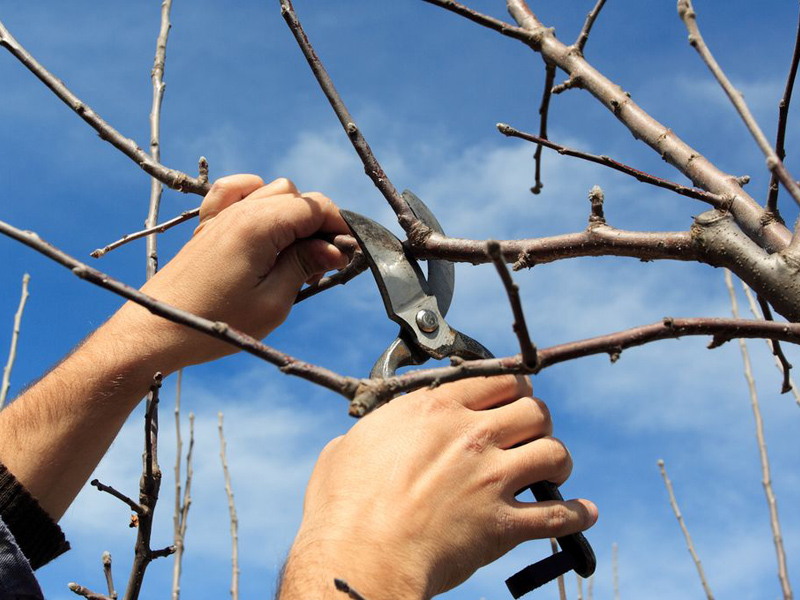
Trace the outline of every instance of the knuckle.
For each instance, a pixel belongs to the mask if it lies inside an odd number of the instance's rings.
[[[461,441],[463,448],[469,452],[476,453],[480,453],[484,452],[493,445],[495,435],[490,428],[483,424],[473,424],[464,428],[461,437]]]
[[[540,414],[542,423],[546,431],[552,431],[552,417],[549,409],[545,402],[538,398],[534,397],[529,397],[535,411]]]
[[[497,510],[495,521],[496,532],[500,539],[506,541],[510,541],[519,537],[519,533],[522,528],[522,524],[517,512],[507,505],[501,505]]]
[[[553,504],[546,509],[545,516],[546,521],[545,526],[548,530],[557,534],[568,530],[572,521],[572,512],[563,504]]]
[[[549,449],[549,463],[552,469],[553,474],[559,479],[558,483],[566,479],[572,471],[572,461],[570,453],[564,444],[559,440],[555,438],[547,438]]]

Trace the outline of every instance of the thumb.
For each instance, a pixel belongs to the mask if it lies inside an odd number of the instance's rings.
[[[264,282],[271,294],[275,294],[279,297],[293,300],[304,283],[331,270],[343,268],[348,262],[348,257],[335,246],[324,240],[316,239],[306,239],[295,242],[280,252],[274,265]]]

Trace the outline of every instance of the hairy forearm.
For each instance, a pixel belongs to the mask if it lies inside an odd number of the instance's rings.
[[[146,393],[156,370],[169,371],[172,366],[166,354],[158,351],[155,320],[143,318],[126,306],[87,339],[48,374],[0,413],[0,460],[37,499],[50,516],[57,520],[63,515],[106,451],[130,413]]]

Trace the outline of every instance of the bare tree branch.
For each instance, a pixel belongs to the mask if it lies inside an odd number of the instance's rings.
[[[99,286],[142,306],[154,314],[204,333],[265,360],[279,367],[282,372],[303,378],[335,391],[350,399],[360,383],[357,379],[341,376],[329,370],[299,360],[264,344],[256,339],[221,322],[214,322],[161,302],[79,261],[40,239],[35,233],[22,231],[0,221],[0,232],[24,244],[69,269],[78,277]]]
[[[98,248],[90,253],[90,256],[97,258],[130,242],[152,234],[162,233],[175,226],[185,222],[198,216],[200,211],[200,207],[185,211],[178,216],[152,227],[148,227],[142,230],[125,235],[118,240],[109,244],[102,248]]]
[[[746,344],[743,338],[739,340],[745,375],[749,388],[751,404],[755,421],[757,442],[760,456],[762,473],[762,481],[767,501],[778,565],[778,574],[781,585],[784,600],[792,600],[793,595],[788,576],[788,571],[779,520],[777,502],[772,488],[770,468],[763,428],[763,423],[756,389]],[[731,301],[731,307],[734,318],[739,318],[738,305],[730,271],[725,269],[725,281]]]
[[[583,578],[576,573],[576,583],[577,591],[576,600],[584,600],[583,595]]]
[[[306,287],[299,292],[295,300],[295,304],[299,303],[319,293],[327,290],[339,285],[343,285],[350,281],[368,268],[368,264],[360,248],[354,254],[348,265],[334,274],[323,278],[315,284]]]
[[[622,88],[612,82],[588,63],[584,57],[559,41],[552,30],[544,26],[534,15],[524,0],[507,0],[507,6],[511,14],[520,26],[529,31],[532,37],[538,40],[538,44],[528,44],[546,60],[562,69],[575,81],[575,85],[588,91],[620,120],[636,138],[644,142],[698,186],[722,197],[732,197],[730,209],[738,223],[752,239],[759,240],[770,250],[782,249],[790,242],[791,234],[783,225],[773,220],[764,220],[765,210],[742,189],[742,180],[720,170],[666,127],[657,121],[636,104]]]
[[[587,41],[592,27],[600,12],[604,5],[606,0],[597,0],[597,2],[593,9],[588,14],[586,20],[575,44],[575,46],[582,54]]]
[[[514,282],[502,257],[499,243],[490,239],[486,244],[487,248],[487,253],[491,258],[505,288],[514,318],[513,329],[519,342],[523,364],[528,368],[535,369],[537,362],[536,346],[531,341],[525,319],[519,294],[519,287]]]
[[[132,160],[149,175],[157,178],[166,185],[181,192],[198,194],[204,196],[210,188],[208,181],[192,177],[182,172],[166,167],[154,160],[131,139],[125,137],[104,120],[90,107],[73,94],[61,81],[46,69],[29,53],[22,47],[0,21],[0,46],[4,47],[39,79],[79,116],[97,132],[100,138],[108,142]]]
[[[116,600],[117,594],[113,581],[112,572],[111,568],[112,564],[111,554],[108,552],[104,552],[102,556],[103,569],[108,591],[108,595],[112,600]]]
[[[588,578],[587,593],[587,600],[593,600],[594,577],[595,577],[594,573]]]
[[[223,428],[223,414],[220,410],[218,413],[218,427],[220,442],[220,455],[223,471],[230,516],[230,526],[232,545],[232,573],[230,593],[233,600],[238,600],[239,594],[239,573],[240,573],[238,561],[238,519],[235,507],[230,475],[227,462],[226,453],[226,445]]]
[[[727,209],[731,203],[731,199],[695,188],[687,187],[672,181],[663,179],[636,169],[603,155],[599,156],[580,151],[549,141],[543,136],[537,136],[520,131],[504,123],[497,123],[497,129],[504,135],[518,138],[538,144],[538,147],[544,146],[552,149],[563,155],[579,158],[608,167],[633,177],[639,181],[669,190],[681,195],[703,201],[716,208]]]
[[[559,593],[559,600],[567,600],[564,577],[563,574],[557,577],[557,585]],[[550,538],[551,552],[552,554],[556,554],[559,552],[559,548],[557,542],[555,538]]]
[[[137,600],[146,570],[152,560],[167,556],[176,550],[171,546],[154,552],[150,546],[154,513],[158,498],[162,474],[157,460],[158,428],[158,414],[159,392],[162,380],[161,373],[155,373],[147,398],[145,412],[145,446],[142,458],[143,466],[139,492],[139,505],[141,509],[139,515],[137,536],[134,559],[124,598],[124,600]]]
[[[160,129],[161,109],[165,87],[163,79],[166,57],[166,48],[169,32],[171,26],[169,20],[172,0],[162,0],[160,29],[156,44],[156,51],[151,76],[153,88],[153,97],[150,115],[150,154],[155,162],[160,162]],[[151,190],[148,214],[145,224],[145,228],[152,228],[157,225],[163,186],[157,178],[151,176]],[[157,242],[156,234],[147,235],[146,246],[147,265],[146,263],[147,280],[151,278],[158,269]]]
[[[473,10],[453,0],[423,0],[423,1],[453,12],[474,22],[509,37],[519,40],[528,44],[533,43],[533,39],[530,33],[521,28]]]
[[[102,483],[97,479],[93,479],[90,483],[90,485],[94,486],[98,491],[107,493],[112,496],[118,499],[129,506],[135,513],[140,515],[143,510],[139,504],[126,495],[120,492],[113,487]]]
[[[88,600],[113,600],[111,597],[101,594],[96,593],[85,587],[73,582],[68,584],[68,588],[74,593],[85,598]]]
[[[672,484],[666,473],[664,460],[660,458],[657,462],[669,496],[670,504],[677,519],[686,541],[689,552],[694,562],[700,578],[702,586],[708,600],[714,600],[713,594],[708,584],[700,559],[696,552],[689,532],[682,515],[676,500]]]
[[[784,145],[786,128],[788,121],[788,112],[797,71],[800,60],[800,18],[798,18],[798,26],[793,54],[785,88],[783,96],[779,103],[779,114],[775,146],[775,153],[782,162],[786,154]],[[777,175],[773,172],[771,175],[766,206],[768,212],[778,216],[779,214],[777,203],[779,189]]]
[[[340,96],[311,44],[296,15],[291,0],[280,0],[281,13],[294,36],[322,90],[332,107],[358,155],[364,165],[366,173],[386,199],[397,217],[400,224],[412,240],[423,239],[430,232],[429,228],[417,219],[383,170]]]
[[[173,568],[172,600],[178,600],[180,595],[180,582],[187,524],[188,514],[191,503],[190,491],[193,472],[192,467],[192,459],[194,443],[194,415],[190,411],[189,420],[189,445],[186,457],[186,477],[183,494],[181,490],[181,477],[182,443],[180,417],[180,405],[183,369],[179,369],[177,377],[176,388],[176,402],[174,411],[176,434],[176,460],[174,469],[175,479],[175,498],[173,522],[173,545],[175,549]]]
[[[28,290],[28,286],[30,279],[30,274],[24,273],[22,280],[22,285],[19,305],[14,317],[10,348],[7,362],[3,370],[2,384],[0,384],[0,409],[5,405],[10,385],[10,379],[12,370],[16,357],[17,348],[21,325],[21,321],[26,303],[29,296]]]
[[[800,395],[791,378],[790,373],[792,367],[785,355],[779,342],[774,340],[767,340],[767,343],[774,357],[776,366],[783,376],[781,393],[793,392],[796,400],[800,407]],[[742,282],[742,286],[748,301],[751,312],[756,319],[764,319],[770,321],[774,321],[768,303],[759,297],[759,302],[761,309],[760,313],[758,309],[752,293],[749,287],[746,283]]]
[[[697,25],[695,12],[691,0],[678,0],[678,12],[689,32],[689,43],[700,55],[729,98],[767,159],[767,167],[787,189],[796,202],[800,205],[800,187],[785,167],[756,122],[743,98],[742,94],[734,88],[714,58],[704,41]],[[792,246],[800,243],[796,234],[792,241]]]
[[[547,139],[547,126],[549,109],[555,76],[556,68],[552,65],[546,65],[544,86],[542,98],[539,110],[540,122],[539,137],[543,139]],[[532,194],[539,194],[543,186],[541,178],[542,150],[542,143],[538,144],[534,154],[535,168],[535,183],[531,190]]]

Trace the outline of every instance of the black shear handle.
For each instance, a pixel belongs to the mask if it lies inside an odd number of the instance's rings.
[[[537,562],[527,567],[506,580],[507,587],[515,599],[572,570],[582,577],[587,578],[595,572],[596,560],[592,547],[582,533],[577,533],[557,538],[561,551]],[[533,484],[530,488],[537,501],[553,500],[564,501],[557,485],[550,482],[544,481]]]

